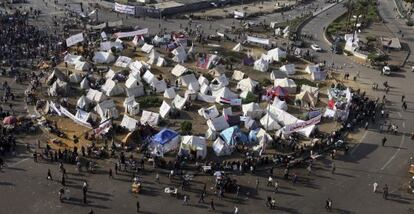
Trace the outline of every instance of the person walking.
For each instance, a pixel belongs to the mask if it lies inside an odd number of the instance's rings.
[[[85,181],[82,188],[83,196],[83,203],[86,204],[87,202],[87,195],[88,187],[86,186],[88,186],[86,182]]]
[[[331,211],[332,209],[332,201],[329,197],[326,201],[326,203],[325,207],[327,211]]]
[[[335,173],[336,167],[335,162],[332,162],[331,167],[331,173],[334,174]]]
[[[259,188],[259,179],[256,179],[256,192],[258,192]]]
[[[277,181],[275,181],[274,188],[275,193],[279,192],[278,191],[279,185]]]
[[[385,146],[385,144],[387,140],[388,139],[384,136],[382,140],[382,146]]]
[[[137,213],[141,212],[140,211],[140,202],[138,201],[137,200],[136,205]]]
[[[113,178],[113,174],[112,169],[111,167],[109,170],[109,178]]]
[[[308,174],[309,175],[313,174],[312,173],[312,164],[309,164],[307,168]]]
[[[160,177],[158,173],[157,172],[155,178],[157,183],[160,183]]]
[[[272,176],[269,176],[267,185],[268,187],[273,185],[273,180]]]
[[[375,181],[373,184],[373,192],[376,193],[377,191],[378,183]]]
[[[405,100],[405,95],[402,95],[401,100],[401,102],[404,102]]]
[[[214,200],[215,199],[211,198],[210,203],[210,208],[213,212],[215,209]]]
[[[188,205],[189,201],[189,196],[188,195],[184,195],[183,204],[184,205]]]
[[[51,174],[51,170],[49,169],[48,168],[47,176],[47,180],[49,180],[53,181],[53,179]]]
[[[116,176],[118,173],[118,165],[116,162],[114,165],[115,173]]]
[[[62,186],[65,186],[66,182],[65,181],[65,176],[62,172],[62,177],[61,182]]]
[[[387,200],[388,194],[389,188],[388,190],[388,186],[386,183],[385,186],[383,188],[383,198]]]
[[[205,203],[204,198],[205,197],[205,193],[203,192],[202,192],[199,199],[198,203]]]
[[[238,214],[238,210],[239,210],[237,206],[235,206],[234,209],[234,214]]]
[[[295,185],[298,179],[298,176],[295,174],[297,173],[295,173],[292,178],[292,184]]]
[[[59,198],[60,202],[63,202],[64,190],[63,186],[61,189],[60,187],[58,194],[59,192]]]

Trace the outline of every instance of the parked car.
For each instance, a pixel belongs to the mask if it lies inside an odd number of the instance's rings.
[[[322,47],[321,49],[317,44],[312,44],[311,47],[313,50],[318,52],[322,51]]]
[[[389,66],[384,66],[382,70],[382,75],[387,75],[388,77],[391,73],[391,70]]]

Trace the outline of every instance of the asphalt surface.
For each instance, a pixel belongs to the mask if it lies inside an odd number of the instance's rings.
[[[333,199],[333,213],[413,213],[412,206],[413,195],[407,194],[403,185],[409,181],[408,165],[414,145],[410,138],[411,128],[414,124],[413,108],[414,94],[410,89],[412,73],[406,72],[399,77],[381,77],[378,71],[355,63],[352,58],[341,55],[334,55],[335,65],[345,64],[343,71],[353,73],[360,70],[361,82],[366,83],[388,81],[392,88],[387,97],[390,101],[386,108],[391,111],[389,120],[400,127],[398,135],[384,134],[389,140],[384,148],[380,144],[383,134],[379,134],[374,124],[363,135],[359,144],[352,149],[348,155],[340,155],[336,161],[336,174],[331,174],[330,167],[332,160],[324,158],[315,163],[313,174],[308,176],[304,169],[292,170],[299,174],[299,183],[295,185],[281,179],[282,173],[279,169],[275,173],[280,186],[280,193],[271,193],[272,187],[266,187],[267,173],[258,174],[260,181],[259,193],[255,192],[255,177],[248,175],[237,177],[242,186],[241,196],[237,197],[233,194],[228,194],[222,201],[211,194],[215,193],[210,189],[213,177],[198,177],[192,184],[191,189],[183,192],[190,195],[190,205],[182,205],[182,199],[173,198],[163,193],[163,188],[169,186],[179,186],[178,182],[171,183],[165,175],[161,174],[161,184],[156,184],[153,172],[142,175],[144,182],[143,192],[137,196],[130,193],[131,174],[115,175],[115,179],[108,178],[107,171],[113,164],[110,160],[100,163],[100,173],[92,175],[87,173],[80,175],[72,174],[74,170],[73,166],[66,166],[69,173],[67,181],[71,199],[63,203],[59,203],[57,191],[60,187],[60,176],[57,163],[34,163],[29,154],[23,152],[17,157],[8,158],[8,166],[0,176],[0,201],[1,213],[87,213],[91,208],[97,213],[135,213],[135,202],[139,200],[143,213],[175,213],[179,212],[208,213],[208,203],[197,203],[202,182],[208,182],[208,195],[206,202],[213,198],[216,203],[217,213],[232,213],[233,207],[238,205],[240,213],[254,212],[259,213],[325,213],[324,204],[327,198]],[[315,35],[315,43],[319,44],[323,49],[328,50],[329,44],[323,36],[323,27],[326,26],[342,13],[345,8],[340,4],[320,14],[309,22],[302,31]],[[383,0],[380,5],[380,12],[392,30],[403,22],[394,18],[392,9]],[[376,180],[379,184],[379,191],[385,183],[390,187],[390,200],[382,199],[381,193],[372,193],[372,185]],[[82,204],[81,184],[86,180],[90,184],[90,191],[87,205]],[[276,210],[271,211],[264,206],[264,200],[269,195],[275,197],[278,205]],[[330,52],[317,53],[318,60],[331,62],[332,56]],[[408,111],[401,111],[401,94],[405,94],[408,104]],[[169,30],[181,22],[188,24],[183,20],[168,20],[166,25]],[[45,180],[48,167],[52,170],[55,182]],[[408,43],[412,34],[410,29],[402,27]],[[158,27],[157,20],[147,21],[143,25]],[[118,18],[113,12],[104,16],[112,21]],[[373,96],[383,97],[384,92],[368,92]],[[38,136],[28,136],[24,141],[34,141]],[[40,1],[35,1],[39,7],[47,7]],[[136,23],[136,19],[128,18],[127,23]],[[15,87],[21,90],[24,86]],[[49,7],[51,13],[55,10]]]

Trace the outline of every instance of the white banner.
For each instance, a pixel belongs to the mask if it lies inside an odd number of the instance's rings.
[[[237,18],[235,19],[240,18],[244,18],[245,14],[244,12],[234,11],[234,18]]]
[[[112,126],[112,121],[111,119],[107,119],[107,120],[101,123],[98,128],[97,128],[93,130],[95,134],[100,135],[100,134],[104,134],[109,131],[109,130]]]
[[[318,124],[321,120],[322,114],[318,115],[318,116],[306,121],[299,122],[294,124],[286,125],[284,129],[285,133],[287,134],[298,131],[299,130],[303,129],[309,126]]]
[[[114,8],[115,11],[121,13],[133,15],[135,15],[135,8],[134,6],[119,4],[120,3],[115,3]]]
[[[90,129],[92,129],[92,126],[88,123],[84,121],[80,120],[65,108],[61,106],[60,109],[61,113],[68,117],[72,120],[80,125],[81,125]]]
[[[119,38],[132,37],[140,35],[148,34],[148,28],[143,28],[145,29],[135,30],[137,31],[125,32],[119,32],[115,33],[115,37]]]
[[[261,38],[249,36],[247,36],[247,41],[257,43],[266,45],[270,45],[270,40],[268,39]]]
[[[67,47],[73,46],[74,45],[80,42],[83,42],[84,40],[83,33],[78,33],[80,34],[76,34],[72,36],[70,36],[70,37],[66,39],[66,43]]]

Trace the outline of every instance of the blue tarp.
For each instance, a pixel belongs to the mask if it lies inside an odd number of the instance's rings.
[[[155,143],[158,144],[163,145],[167,143],[173,139],[177,136],[178,136],[178,133],[170,129],[163,129],[158,133],[153,136],[151,140],[151,143]]]
[[[258,141],[257,136],[259,129],[255,129],[257,130],[251,130],[249,133],[249,142],[256,142]]]
[[[232,126],[224,130],[220,133],[220,137],[228,144],[231,145],[235,145],[238,143],[246,143],[248,140],[247,136],[236,126]]]

